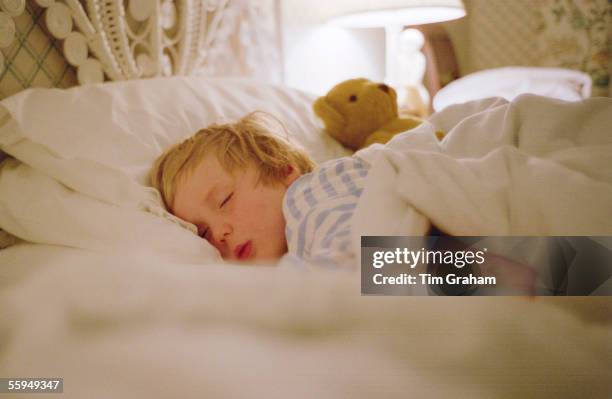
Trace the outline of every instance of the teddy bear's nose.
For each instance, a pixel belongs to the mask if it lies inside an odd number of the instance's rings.
[[[378,87],[380,89],[386,93],[390,92],[389,91],[389,87],[385,84],[379,84]]]

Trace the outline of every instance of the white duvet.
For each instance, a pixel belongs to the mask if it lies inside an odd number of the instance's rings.
[[[577,397],[606,398],[612,387],[610,356],[610,302],[605,298],[546,299],[504,298],[360,297],[356,275],[314,271],[303,273],[292,269],[160,262],[154,258],[112,257],[74,249],[22,243],[0,252],[0,376],[47,376],[64,378],[64,393],[57,398],[351,398],[573,398]]]
[[[511,102],[501,99],[489,99],[448,107],[408,134],[396,136],[386,147],[375,146],[358,154],[372,163],[366,186],[355,213],[354,230],[358,235],[423,235],[432,223],[449,235],[612,235],[612,98],[596,98],[572,103],[531,95],[524,95]],[[449,133],[442,143],[438,143],[433,133],[437,128]],[[356,249],[360,240],[357,235],[354,239]]]
[[[360,297],[358,274],[222,265],[215,262],[216,254],[204,241],[155,207],[155,195],[110,165],[93,162],[84,154],[67,158],[13,128],[0,144],[20,159],[6,164],[0,176],[0,226],[23,239],[41,244],[20,243],[0,252],[0,376],[51,376],[64,377],[64,398],[162,398],[169,397],[254,398],[463,397],[467,398],[566,397],[607,397],[611,389],[610,338],[610,303],[607,298],[562,300],[495,298]],[[440,148],[425,126],[416,134],[395,139],[386,150],[372,149],[371,181],[360,204],[363,234],[423,233],[431,222],[454,234],[510,234],[609,234],[610,215],[610,100],[594,100],[549,111],[550,102],[526,96],[513,104],[481,103],[450,109],[433,120],[433,125],[451,132]],[[368,205],[379,189],[385,202]],[[498,146],[518,142],[524,150]],[[466,120],[460,117],[477,109],[482,110]],[[549,177],[560,183],[543,187]],[[4,114],[4,132],[11,119]]]

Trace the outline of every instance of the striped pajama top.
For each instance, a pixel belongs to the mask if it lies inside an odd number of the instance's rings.
[[[368,164],[356,157],[344,157],[323,163],[312,172],[297,179],[288,189],[283,202],[283,211],[286,222],[286,237],[288,245],[288,253],[285,260],[297,258],[320,266],[351,268],[354,264],[355,253],[351,245],[351,220],[364,187],[369,168]]]

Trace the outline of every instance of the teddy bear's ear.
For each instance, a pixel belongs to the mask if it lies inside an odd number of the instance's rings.
[[[328,132],[335,134],[342,131],[345,124],[345,120],[343,116],[329,104],[325,97],[319,97],[315,102],[313,106],[314,111],[317,116],[322,119]]]

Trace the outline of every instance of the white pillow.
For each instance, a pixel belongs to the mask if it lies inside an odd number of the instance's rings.
[[[436,112],[441,110],[450,105],[491,97],[501,97],[510,101],[521,94],[530,93],[570,101],[578,101],[591,95],[592,82],[590,76],[580,71],[558,68],[526,67],[505,67],[480,71],[467,75],[452,82],[436,93],[433,100],[433,107]]]
[[[345,155],[350,153],[322,130],[322,125],[311,109],[315,96],[296,90],[246,79],[232,78],[173,77],[167,78],[129,81],[77,87],[68,90],[30,89],[0,102],[15,120],[25,137],[46,147],[65,158],[83,157],[128,171],[141,182],[145,182],[148,169],[156,157],[168,146],[183,139],[209,124],[237,119],[254,110],[267,111],[283,121],[296,141],[302,144],[313,158],[319,162]]]
[[[199,259],[217,260],[213,248],[193,234],[193,226],[182,223],[162,209],[158,194],[148,186],[148,172],[157,156],[167,147],[211,123],[237,119],[254,110],[268,111],[283,120],[291,134],[318,161],[345,155],[349,152],[321,130],[321,126],[310,108],[314,97],[299,91],[242,79],[217,79],[197,77],[175,77],[169,78],[123,82],[79,87],[68,90],[32,89],[3,100],[0,109],[0,149],[18,159],[3,162],[0,172],[0,228],[27,241],[97,250],[158,250],[161,256],[182,261]]]

